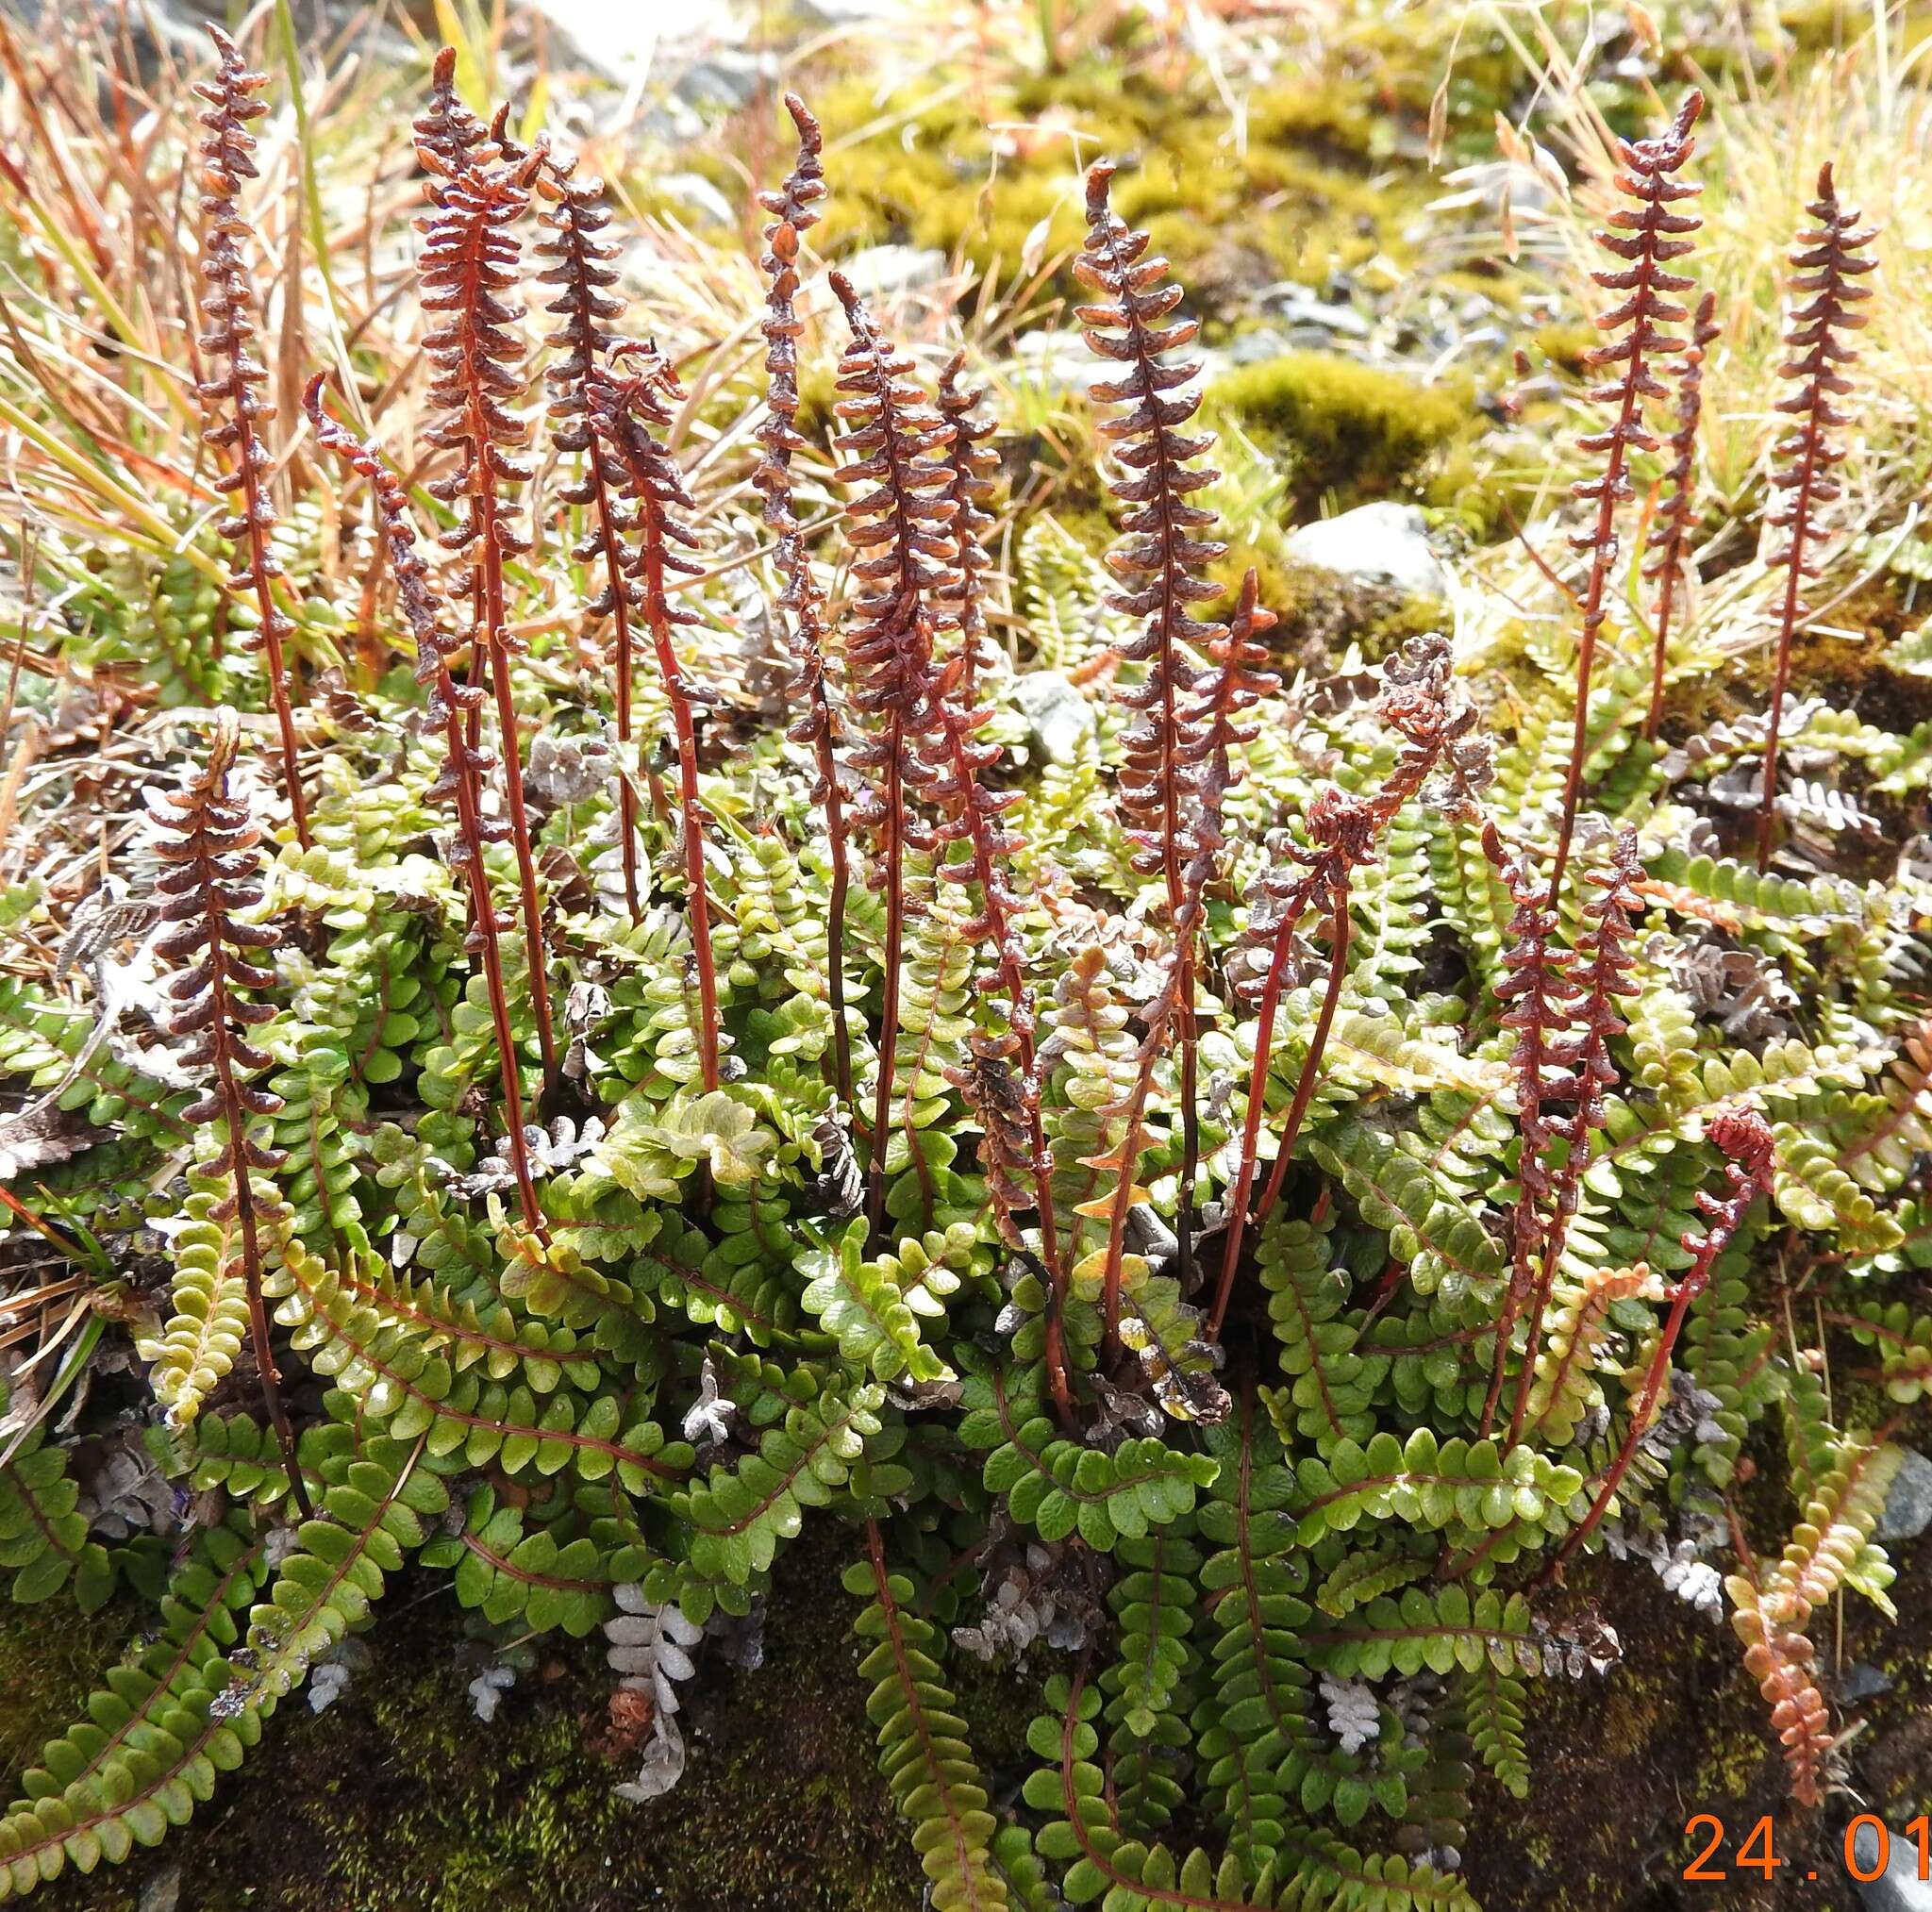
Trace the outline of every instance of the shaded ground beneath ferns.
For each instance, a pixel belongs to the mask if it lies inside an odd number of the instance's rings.
[[[591,1643],[546,1657],[486,1727],[470,1714],[461,1623],[448,1594],[404,1581],[369,1638],[374,1663],[324,1716],[296,1696],[269,1726],[262,1748],[190,1827],[118,1871],[64,1879],[35,1901],[52,1912],[138,1912],[142,1887],[178,1868],[177,1912],[915,1912],[923,1883],[874,1769],[840,1571],[840,1535],[806,1538],[781,1568],[759,1672],[708,1668],[689,1706],[691,1759],[683,1784],[665,1800],[637,1808],[610,1797],[620,1771],[593,1752],[608,1684]],[[1782,1768],[1728,1632],[1675,1602],[1646,1571],[1597,1563],[1575,1581],[1624,1640],[1626,1661],[1607,1679],[1540,1684],[1528,1720],[1537,1788],[1520,1807],[1479,1780],[1467,1854],[1471,1882],[1487,1912],[1858,1912],[1839,1854],[1849,1804],[1804,1816],[1785,1802]],[[1852,1744],[1860,1802],[1897,1827],[1932,1803],[1932,1607],[1907,1609],[1887,1641],[1859,1603],[1845,1609],[1844,1664],[1870,1654],[1893,1683]],[[77,1706],[102,1655],[118,1650],[120,1623],[12,1612],[0,1621],[0,1750],[11,1772]],[[1001,1788],[1017,1784],[1039,1676],[969,1676],[963,1699]],[[1780,1870],[1768,1887],[1731,1863],[1724,1884],[1685,1884],[1688,1819],[1705,1811],[1724,1821],[1727,1862],[1759,1814],[1774,1815]],[[1900,1563],[1902,1587],[1932,1568],[1932,1543]],[[1827,1666],[1836,1650],[1827,1618],[1818,1631]]]

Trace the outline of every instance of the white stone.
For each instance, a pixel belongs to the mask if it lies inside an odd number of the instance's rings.
[[[1295,530],[1287,542],[1288,557],[1300,564],[1339,574],[1362,582],[1389,584],[1412,596],[1442,599],[1447,593],[1447,576],[1427,540],[1424,514],[1414,507],[1382,500]]]

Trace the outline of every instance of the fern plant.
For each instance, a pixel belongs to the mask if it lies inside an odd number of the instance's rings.
[[[1471,1787],[1534,1795],[1537,1683],[1569,1661],[1585,1598],[1652,1553],[1723,1557],[1743,1663],[1806,1803],[1847,1776],[1829,1679],[1807,1628],[1841,1588],[1889,1601],[1876,1520],[1932,1379],[1924,1290],[1927,1033],[1914,989],[1932,892],[1911,856],[1879,877],[1757,871],[1698,812],[1721,739],[1679,763],[1641,742],[1652,663],[1618,641],[1613,554],[1678,291],[1692,95],[1663,137],[1627,149],[1638,210],[1619,215],[1605,474],[1586,486],[1580,657],[1521,648],[1491,678],[1424,636],[1329,684],[1286,683],[1256,571],[1214,620],[1220,557],[1182,291],[1092,168],[1080,267],[1121,535],[1103,570],[1050,518],[1024,528],[1010,593],[1000,553],[999,429],[961,345],[907,350],[838,273],[837,453],[813,440],[806,236],[826,190],[818,122],[790,97],[796,162],[765,196],[762,428],[690,443],[671,351],[625,343],[611,210],[558,151],[465,108],[445,51],[416,134],[431,196],[421,275],[432,397],[429,481],[415,494],[382,449],[384,375],[349,355],[345,397],[306,392],[341,551],[373,525],[366,576],[291,565],[306,604],[351,587],[382,667],[310,712],[322,743],[307,806],[267,861],[238,714],[178,720],[193,752],[125,873],[171,976],[156,1015],[97,966],[98,1026],[31,960],[0,983],[8,1212],[106,1319],[92,1340],[144,1375],[148,1445],[192,1511],[171,1560],[114,1552],[88,1522],[57,1400],[25,1388],[0,1451],[0,1563],[15,1600],[151,1598],[158,1617],[0,1817],[0,1899],[156,1842],[263,1740],[273,1710],[406,1573],[442,1574],[488,1639],[609,1632],[669,1762],[675,1688],[761,1598],[808,1520],[844,1534],[872,1732],[938,1906],[1459,1908]],[[1032,1766],[1015,1787],[978,1753],[948,1664],[964,1640],[1024,1647]],[[1752,1035],[1706,988],[1711,949],[1800,1006]],[[1055,763],[1033,763],[1023,663],[1049,668],[1081,736]],[[1747,1455],[1784,1468],[1802,1519],[1785,1540],[1732,1498]],[[532,289],[554,315],[547,434],[518,416]],[[520,488],[554,454],[571,532],[556,551],[521,527]],[[150,1226],[171,1246],[166,1315],[125,1305]],[[1909,743],[1836,719],[1819,730],[1894,776]],[[7,905],[80,949],[106,939],[36,890]],[[1661,562],[1682,564],[1691,474],[1682,441]],[[751,590],[772,649],[717,645]],[[5,1266],[8,1318],[37,1321],[25,1256]],[[1835,424],[1825,364],[1800,435]],[[824,483],[846,495],[824,527],[800,503]],[[39,1327],[0,1337],[0,1360],[31,1361]]]

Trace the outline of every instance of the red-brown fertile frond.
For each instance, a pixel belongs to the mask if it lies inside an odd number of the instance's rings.
[[[819,124],[796,93],[787,93],[784,102],[798,136],[797,158],[781,190],[759,193],[759,205],[774,216],[763,231],[767,248],[759,263],[770,283],[761,331],[766,341],[767,412],[757,435],[763,451],[752,481],[763,497],[763,522],[773,533],[781,589],[775,607],[793,666],[787,690],[796,713],[787,734],[791,741],[812,750],[815,773],[811,795],[824,817],[830,878],[826,933],[827,994],[834,1023],[831,1057],[834,1085],[846,1107],[852,1106],[853,1084],[844,996],[844,917],[850,879],[843,801],[836,756],[840,734],[825,685],[824,603],[796,519],[791,457],[805,442],[797,431],[798,251],[801,237],[820,218],[815,207],[825,195]]]
[[[887,1128],[897,1050],[901,956],[907,908],[906,853],[931,848],[934,837],[910,802],[944,767],[924,748],[943,742],[933,665],[935,631],[952,624],[960,591],[946,448],[954,432],[912,379],[913,361],[883,340],[849,281],[835,271],[829,280],[847,315],[851,340],[838,369],[836,411],[846,426],[841,442],[847,460],[836,475],[846,486],[870,486],[847,504],[847,536],[858,593],[850,614],[845,648],[855,705],[872,726],[852,752],[852,761],[874,779],[859,816],[874,842],[873,883],[885,896],[885,977],[868,1188],[868,1217],[875,1232],[883,1215]]]
[[[1708,1225],[1702,1234],[1685,1231],[1680,1243],[1691,1258],[1673,1292],[1673,1305],[1656,1346],[1617,1456],[1604,1475],[1585,1518],[1574,1526],[1536,1584],[1541,1586],[1555,1578],[1602,1521],[1629,1467],[1657,1403],[1689,1308],[1708,1284],[1714,1265],[1735,1237],[1751,1204],[1758,1194],[1772,1192],[1774,1138],[1767,1121],[1756,1108],[1724,1109],[1708,1122],[1707,1138],[1725,1158],[1724,1194],[1699,1189],[1694,1203]]]
[[[1102,298],[1075,309],[1091,350],[1122,372],[1091,387],[1091,396],[1103,407],[1121,407],[1098,424],[1118,467],[1108,485],[1122,510],[1120,538],[1106,560],[1127,588],[1107,595],[1110,608],[1144,622],[1141,634],[1119,647],[1124,659],[1147,665],[1143,679],[1117,684],[1118,699],[1138,714],[1121,734],[1116,800],[1136,871],[1162,874],[1178,989],[1174,1014],[1164,1026],[1180,1043],[1179,1096],[1184,1155],[1177,1227],[1181,1281],[1191,1276],[1192,1189],[1199,1151],[1194,971],[1198,925],[1188,907],[1182,712],[1199,693],[1198,648],[1221,638],[1224,626],[1196,617],[1192,607],[1224,595],[1206,571],[1226,549],[1210,535],[1215,514],[1192,499],[1220,474],[1200,459],[1212,448],[1213,434],[1184,431],[1200,408],[1199,360],[1174,357],[1194,341],[1199,323],[1174,316],[1184,294],[1162,258],[1149,256],[1150,237],[1128,226],[1110,208],[1111,162],[1100,161],[1087,174],[1087,241],[1074,261],[1075,275]]]
[[[307,849],[310,840],[283,652],[283,641],[295,632],[295,623],[275,602],[273,584],[284,573],[270,545],[276,516],[269,486],[273,461],[260,431],[275,415],[262,392],[269,372],[253,355],[257,332],[250,257],[255,236],[241,208],[242,181],[257,176],[250,123],[268,109],[257,96],[268,84],[268,75],[249,70],[232,39],[211,24],[208,29],[221,59],[217,76],[193,85],[206,108],[197,116],[207,134],[200,143],[201,347],[208,356],[208,375],[195,387],[208,422],[202,438],[222,463],[218,483],[232,498],[236,509],[215,526],[219,535],[236,545],[242,560],[229,581],[236,590],[253,594],[259,621],[244,647],[263,654],[267,685],[279,733],[283,787],[298,840]]]
[[[976,701],[977,676],[985,662],[986,633],[983,574],[992,562],[986,543],[995,522],[991,508],[1000,459],[986,444],[997,427],[978,411],[985,391],[960,383],[966,356],[961,350],[945,366],[938,385],[938,408],[954,429],[946,452],[954,513],[952,522],[959,583],[954,615],[958,634],[958,654],[963,663],[956,695],[969,707]]]
[[[1703,94],[1692,90],[1666,132],[1648,140],[1618,142],[1623,165],[1615,176],[1615,187],[1633,203],[1612,212],[1596,241],[1621,263],[1591,274],[1596,283],[1621,300],[1594,322],[1610,338],[1585,356],[1590,368],[1611,374],[1588,394],[1614,414],[1607,429],[1579,438],[1581,449],[1604,457],[1601,474],[1573,485],[1574,494],[1597,506],[1591,528],[1571,535],[1574,547],[1590,555],[1588,580],[1581,607],[1574,735],[1548,893],[1554,906],[1567,866],[1581,787],[1595,644],[1607,609],[1607,588],[1617,559],[1616,513],[1632,496],[1627,461],[1632,451],[1655,450],[1657,441],[1644,424],[1643,402],[1668,396],[1657,374],[1657,361],[1685,349],[1685,341],[1670,329],[1688,316],[1676,300],[1694,281],[1668,268],[1693,249],[1689,237],[1702,223],[1691,214],[1671,210],[1700,190],[1675,177],[1694,152],[1692,129],[1703,108]]]
[[[1859,281],[1877,267],[1866,251],[1877,233],[1837,197],[1831,164],[1820,172],[1816,199],[1806,208],[1816,225],[1799,236],[1790,257],[1790,291],[1794,304],[1784,341],[1789,356],[1779,372],[1795,389],[1775,407],[1794,426],[1773,449],[1781,463],[1771,481],[1781,496],[1767,521],[1786,537],[1768,561],[1786,567],[1757,828],[1757,866],[1761,872],[1769,865],[1774,823],[1780,729],[1789,682],[1791,640],[1807,609],[1803,601],[1804,580],[1817,575],[1817,513],[1839,498],[1842,488],[1833,474],[1847,454],[1833,435],[1851,422],[1835,402],[1854,389],[1841,369],[1857,359],[1857,351],[1844,336],[1868,323],[1857,308],[1873,295]]]
[[[1707,291],[1699,303],[1677,374],[1675,427],[1665,441],[1674,454],[1664,480],[1672,489],[1650,533],[1643,576],[1660,581],[1655,630],[1651,698],[1644,728],[1645,739],[1655,740],[1661,713],[1667,648],[1676,594],[1690,559],[1690,542],[1695,524],[1697,441],[1701,420],[1703,374],[1706,349],[1722,331],[1714,320],[1715,295]]]
[[[275,985],[275,972],[264,960],[281,940],[275,925],[242,921],[263,899],[261,833],[227,784],[238,748],[237,715],[225,707],[216,712],[206,763],[185,791],[149,794],[160,871],[154,883],[162,928],[154,947],[161,961],[181,965],[163,987],[163,1022],[171,1034],[187,1039],[180,1060],[189,1071],[205,1073],[206,1090],[182,1112],[184,1122],[216,1130],[218,1146],[212,1173],[232,1186],[209,1211],[212,1221],[237,1222],[251,1333],[268,1416],[280,1440],[292,1493],[306,1515],[309,1505],[295,1456],[294,1438],[282,1401],[262,1292],[262,1227],[284,1209],[271,1184],[265,1198],[253,1182],[255,1172],[271,1175],[286,1162],[285,1153],[253,1138],[251,1124],[282,1109],[282,1098],[252,1083],[274,1060],[251,1039],[251,1031],[274,1020],[274,1005],[251,998]]]
[[[1567,1032],[1555,1041],[1522,1023],[1515,1056],[1519,1099],[1527,1110],[1533,1093],[1525,1073],[1536,1057],[1531,1043],[1541,1041],[1543,1060],[1558,1062],[1557,1076],[1539,1071],[1534,1101],[1539,1137],[1562,1139],[1567,1152],[1553,1176],[1539,1163],[1531,1180],[1522,1180],[1515,1224],[1518,1272],[1541,1242],[1541,1265],[1529,1308],[1527,1335],[1508,1438],[1513,1445],[1521,1432],[1535,1379],[1541,1332],[1572,1217],[1577,1209],[1591,1134],[1606,1122],[1606,1095],[1618,1079],[1608,1042],[1625,1028],[1619,1004],[1636,995],[1634,926],[1645,905],[1638,885],[1643,873],[1634,828],[1619,831],[1607,864],[1588,873],[1582,928],[1572,955],[1555,973],[1561,991],[1553,1001],[1548,992],[1551,955],[1546,946],[1534,981],[1528,971],[1515,1009],[1524,1012],[1539,994],[1545,1006],[1567,1021]],[[1507,1354],[1507,1333],[1500,1334],[1492,1382]],[[1552,1113],[1552,1102],[1568,1099],[1568,1113]],[[1524,1156],[1532,1154],[1525,1129]],[[1539,1207],[1539,1189],[1548,1204]]]
[[[524,792],[520,737],[511,680],[511,657],[525,647],[508,626],[503,565],[531,548],[504,507],[504,490],[527,481],[532,473],[523,457],[528,424],[510,407],[525,388],[523,342],[517,328],[525,309],[512,296],[520,276],[520,248],[514,226],[527,208],[530,187],[546,156],[543,147],[508,160],[496,141],[458,141],[456,158],[440,122],[418,144],[419,157],[432,180],[433,211],[419,222],[424,241],[420,268],[422,305],[433,323],[423,342],[433,372],[428,400],[437,419],[425,435],[429,444],[455,455],[455,468],[429,483],[430,493],[456,509],[456,521],[438,541],[466,560],[454,578],[454,590],[469,599],[475,670],[493,690],[506,799],[519,871],[528,982],[547,1089],[558,1080],[541,903]]]
[[[625,586],[622,539],[604,461],[594,443],[589,418],[588,381],[618,342],[609,324],[623,313],[623,302],[609,291],[619,275],[613,263],[622,248],[607,232],[610,218],[601,181],[575,178],[576,158],[545,151],[532,181],[542,205],[538,217],[551,235],[533,249],[538,257],[552,261],[538,276],[557,295],[544,307],[558,321],[547,341],[557,357],[545,371],[554,445],[561,452],[585,454],[579,477],[558,488],[562,503],[584,509],[583,533],[571,548],[574,560],[601,571],[602,583],[586,607],[587,619],[611,622],[615,726],[621,757],[629,758],[633,733],[633,640],[630,594]],[[641,916],[643,898],[638,870],[639,801],[628,761],[621,770],[618,799],[620,861],[626,905],[634,920]]]
[[[670,598],[670,574],[695,574],[703,568],[691,556],[699,540],[682,514],[695,508],[675,460],[654,434],[670,424],[685,394],[670,364],[649,344],[620,346],[612,357],[625,369],[593,368],[586,385],[596,459],[608,486],[613,526],[635,540],[624,552],[618,596],[641,615],[651,637],[662,685],[673,714],[679,767],[680,823],[688,906],[700,998],[697,1036],[703,1087],[714,1090],[720,1084],[720,1022],[705,856],[705,815],[698,789],[693,698],[677,654],[674,632],[699,620]]]
[[[1076,310],[1090,346],[1101,358],[1123,368],[1119,377],[1093,384],[1091,395],[1103,406],[1123,407],[1099,424],[1120,468],[1108,487],[1123,509],[1121,540],[1107,556],[1108,567],[1132,587],[1108,594],[1108,604],[1124,616],[1145,620],[1141,634],[1120,648],[1126,658],[1149,665],[1145,681],[1120,693],[1141,715],[1123,735],[1119,799],[1138,870],[1165,872],[1170,912],[1182,908],[1178,714],[1200,672],[1191,649],[1221,637],[1222,625],[1194,617],[1191,607],[1223,595],[1205,573],[1226,547],[1209,535],[1215,516],[1191,499],[1220,475],[1200,460],[1213,446],[1213,434],[1183,431],[1200,407],[1198,359],[1172,357],[1196,338],[1198,323],[1173,316],[1184,296],[1162,258],[1148,258],[1149,236],[1127,226],[1108,203],[1112,164],[1103,161],[1089,169],[1087,195],[1088,239],[1075,262],[1075,274],[1103,299]]]
[[[1257,1169],[1276,1019],[1303,920],[1311,910],[1325,918],[1331,946],[1324,994],[1256,1220],[1264,1221],[1277,1200],[1315,1086],[1346,973],[1351,873],[1371,859],[1383,830],[1441,767],[1449,773],[1442,805],[1453,813],[1465,813],[1489,777],[1486,748],[1474,733],[1477,711],[1454,687],[1451,647],[1440,635],[1426,634],[1411,640],[1384,664],[1385,687],[1377,713],[1404,740],[1396,764],[1373,796],[1350,796],[1330,786],[1318,794],[1307,814],[1307,846],[1291,844],[1285,861],[1261,877],[1262,900],[1251,914],[1242,967],[1232,977],[1235,992],[1258,1008],[1241,1152],[1226,1204],[1228,1227],[1208,1335],[1217,1338],[1231,1297],[1249,1219],[1248,1206]],[[1216,668],[1230,665],[1252,641],[1251,593],[1246,584],[1229,636],[1214,647]],[[1245,665],[1256,695],[1265,694],[1259,673]]]
[[[318,374],[306,389],[305,407],[322,447],[370,484],[400,607],[414,635],[417,651],[416,677],[428,688],[427,715],[443,731],[444,766],[426,798],[454,808],[471,905],[466,949],[482,959],[504,1089],[509,1153],[525,1226],[541,1236],[544,1224],[531,1172],[525,1126],[520,1066],[501,960],[500,936],[514,926],[513,919],[497,911],[490,890],[484,846],[507,834],[483,814],[482,787],[496,759],[467,735],[466,718],[484,699],[480,688],[457,684],[450,672],[451,657],[463,648],[463,640],[450,633],[443,603],[417,549],[417,534],[404,485],[373,445],[358,439],[323,409],[324,377]]]

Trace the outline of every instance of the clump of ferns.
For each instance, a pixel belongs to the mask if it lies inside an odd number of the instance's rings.
[[[1520,1797],[1530,1786],[1524,1679],[1566,1654],[1557,1580],[1608,1521],[1629,1534],[1783,1393],[1802,1521],[1782,1556],[1754,1559],[1741,1530],[1730,1587],[1746,1663],[1772,1706],[1801,1798],[1831,1782],[1827,1691],[1805,1633],[1840,1585],[1883,1585],[1867,1550],[1897,1450],[1834,1424],[1751,1255],[1780,1215],[1841,1249],[1821,1329],[1875,1348],[1902,1405],[1932,1376],[1932,1330],[1860,1297],[1905,1239],[1924,1039],[1898,1053],[1881,1093],[1869,1058],[1911,1014],[1856,959],[1814,980],[1857,1045],[1768,1045],[1760,1056],[1699,1028],[1654,959],[1660,919],[1715,923],[1799,959],[1843,929],[1830,887],[1759,882],[1628,830],[1579,834],[1564,889],[1533,779],[1499,772],[1448,645],[1418,640],[1385,664],[1374,711],[1342,728],[1303,707],[1300,728],[1272,669],[1271,630],[1251,574],[1218,621],[1190,326],[1145,236],[1091,181],[1084,314],[1098,351],[1122,511],[1113,614],[1134,627],[1109,669],[1088,676],[1126,714],[1114,819],[1083,758],[1062,809],[1018,805],[989,726],[991,428],[957,357],[929,390],[847,284],[839,379],[853,591],[841,609],[820,588],[793,493],[802,241],[823,198],[822,136],[789,99],[798,157],[764,198],[769,381],[754,482],[772,537],[798,750],[750,831],[722,772],[701,802],[686,605],[703,603],[698,527],[666,429],[678,400],[665,357],[626,341],[595,186],[540,140],[526,152],[460,106],[446,57],[416,132],[428,179],[451,592],[421,548],[403,478],[308,392],[314,439],[373,514],[440,774],[364,830],[333,756],[315,786],[316,849],[275,873],[341,935],[324,957],[285,955],[298,1000],[381,992],[347,946],[381,940],[432,1012],[391,1022],[385,1000],[358,1053],[384,1052],[385,1099],[336,1155],[281,1163],[255,1074],[274,931],[257,925],[257,841],[224,783],[234,732],[163,807],[171,984],[223,1188],[198,1186],[177,1239],[177,1316],[153,1357],[178,1403],[217,1382],[251,1334],[267,1415],[176,1410],[169,1466],[225,1509],[186,1541],[161,1639],[92,1706],[0,1822],[0,1895],[124,1854],[231,1759],[410,1553],[515,1634],[586,1630],[691,1641],[755,1602],[808,1514],[834,1508],[865,1536],[848,1580],[884,1767],[941,1904],[1470,1906],[1441,1867],[1477,1760]],[[528,826],[513,797],[510,496],[523,480],[516,221],[540,206],[552,443],[591,587],[577,642],[608,634],[621,730],[647,642],[677,769],[671,906],[646,897],[636,840],[650,827],[619,794],[622,909],[558,876],[553,961],[571,984],[558,1120],[533,1122],[489,853],[518,839],[501,872],[528,905]],[[946,1688],[946,1629],[976,1568],[1009,1625],[1074,1642],[1029,1737],[1021,1805],[997,1807]],[[1588,494],[1613,532],[1668,317],[1689,111],[1663,142],[1636,142],[1630,328],[1604,490]],[[177,1104],[1,978],[0,1064],[81,1085],[143,1159],[174,1158]],[[0,1467],[0,1570],[30,1552],[30,1595],[82,1574],[58,1441]],[[393,874],[430,832],[425,802],[453,823],[471,976],[462,1068],[441,1062],[461,986]],[[1208,978],[1225,973],[1239,1084],[1199,1098]],[[259,1296],[332,1384],[285,1411]],[[1718,1433],[1673,1460],[1685,1376],[1727,1388]],[[476,1079],[500,1072],[501,1157],[472,1168]],[[1688,439],[1654,557],[1684,557]],[[658,1048],[695,1033],[704,1093],[688,1098]],[[858,899],[862,942],[848,950],[848,849],[879,898]],[[285,1501],[312,1510],[286,1557],[268,1537]],[[1388,741],[1378,777],[1337,748],[1374,731]],[[1195,1813],[1225,1852],[1158,1842]],[[1061,861],[1081,841],[1124,840],[1074,880]],[[1240,844],[1251,819],[1280,825],[1265,862]],[[305,1055],[365,1010],[303,1023]]]

